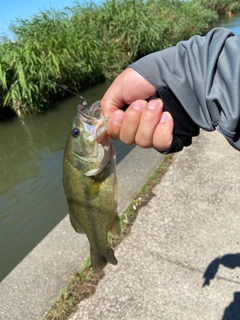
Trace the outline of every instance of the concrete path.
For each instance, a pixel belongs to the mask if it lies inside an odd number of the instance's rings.
[[[219,133],[207,133],[203,132],[200,137],[196,138],[192,146],[175,156],[175,161],[160,183],[153,190],[155,195],[146,206],[142,207],[129,235],[115,250],[118,266],[109,265],[105,269],[106,275],[100,282],[93,296],[79,304],[77,312],[70,316],[69,320],[109,320],[113,319],[136,320],[140,319],[181,320],[240,320],[240,153],[232,149]],[[0,320],[15,320],[42,319],[44,314],[55,300],[66,281],[88,253],[87,240],[74,233],[66,217],[0,284]],[[137,148],[118,165],[121,212],[160,161],[161,156],[156,151]]]
[[[192,147],[186,149],[175,157],[175,161],[160,184],[154,188],[154,196],[147,206],[140,209],[138,218],[134,224],[131,233],[115,251],[118,262],[117,266],[108,265],[105,269],[106,275],[100,282],[94,295],[79,304],[77,312],[71,316],[69,320],[107,320],[115,319],[131,320],[148,319],[155,320],[240,320],[240,156],[238,152],[231,148],[219,133],[204,133],[196,139]]]
[[[68,216],[62,220],[48,236],[33,250],[28,255],[0,284],[0,320],[41,320],[47,311],[56,300],[59,295],[61,289],[65,286],[75,270],[77,270],[89,254],[89,245],[86,236],[77,234],[71,226]],[[119,190],[118,201],[119,199],[119,212],[123,211],[132,200],[140,188],[146,181],[148,177],[163,159],[162,155],[153,150],[142,149],[136,146],[117,166]],[[62,187],[62,180],[58,182]]]

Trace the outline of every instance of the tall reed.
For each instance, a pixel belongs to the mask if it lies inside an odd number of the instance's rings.
[[[231,12],[232,13],[239,12],[240,10],[240,4],[239,0],[200,0],[200,4],[205,7],[203,8],[209,9],[215,11],[220,15]]]
[[[30,19],[19,19],[9,28],[15,35],[16,41],[2,38],[0,46],[0,113],[3,106],[10,106],[20,116],[32,113],[41,112],[50,105],[52,100],[65,93],[50,80],[66,85],[69,89],[77,91],[97,83],[105,78],[112,79],[125,67],[134,60],[153,51],[160,50],[174,44],[181,39],[186,39],[195,33],[203,34],[207,32],[211,24],[216,18],[216,14],[210,10],[204,10],[199,0],[187,2],[176,0],[108,0],[101,5],[90,3],[83,6],[77,3],[71,8],[67,8],[62,12],[51,10],[41,12]]]

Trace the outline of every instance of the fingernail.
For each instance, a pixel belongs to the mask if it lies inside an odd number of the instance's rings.
[[[160,119],[160,123],[162,123],[166,122],[168,117],[166,112],[163,112],[161,118]]]
[[[148,108],[151,110],[157,110],[155,109],[159,108],[160,105],[159,100],[150,100],[148,103]]]
[[[117,125],[121,125],[123,120],[123,112],[121,111],[115,111],[113,114],[113,123]]]
[[[141,111],[145,108],[146,102],[141,100],[137,100],[139,101],[135,101],[133,104],[133,108],[137,110]]]

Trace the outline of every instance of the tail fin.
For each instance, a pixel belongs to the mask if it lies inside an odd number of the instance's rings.
[[[114,253],[113,249],[109,247],[106,252],[94,252],[91,250],[90,249],[91,263],[92,267],[95,273],[96,272],[100,272],[106,265],[108,261],[110,264],[117,265],[117,260],[114,254]]]

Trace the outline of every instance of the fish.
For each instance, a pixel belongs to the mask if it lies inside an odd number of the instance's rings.
[[[91,265],[94,272],[100,272],[105,266],[108,263],[116,265],[117,261],[112,248],[108,240],[109,231],[115,239],[121,235],[120,219],[117,210],[117,187],[116,164],[116,154],[109,135],[107,133],[107,120],[103,115],[101,111],[101,101],[97,101],[89,107],[86,102],[77,107],[77,115],[73,120],[71,131],[68,137],[64,151],[63,162],[63,184],[68,205],[70,220],[71,224],[77,233],[86,234],[90,245],[90,251]]]

